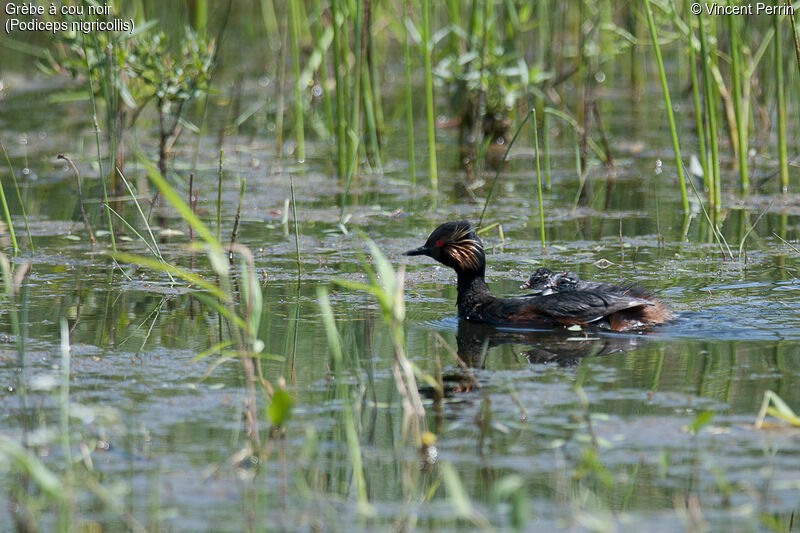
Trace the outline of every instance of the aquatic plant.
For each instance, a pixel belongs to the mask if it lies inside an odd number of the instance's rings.
[[[216,281],[209,281],[190,270],[167,263],[161,256],[157,260],[121,252],[111,254],[112,258],[118,261],[142,266],[184,281],[200,290],[195,296],[228,323],[234,352],[227,349],[221,338],[217,350],[221,361],[235,357],[239,359],[244,373],[247,393],[244,408],[246,432],[255,454],[262,454],[262,449],[258,426],[258,417],[256,393],[256,362],[264,347],[258,335],[263,306],[260,286],[257,279],[252,254],[248,248],[232,241],[226,254],[221,243],[192,209],[167,182],[157,169],[150,166],[147,171],[150,179],[167,201],[173,206],[184,221],[191,226],[202,241],[201,249],[206,252],[210,264],[216,276]],[[238,293],[234,291],[234,277],[236,273],[232,268],[234,256],[240,256],[238,278],[241,289]],[[259,381],[270,397],[274,392],[269,382],[260,377]]]
[[[65,44],[60,55],[50,55],[48,65],[52,72],[65,73],[87,81],[95,120],[95,131],[100,172],[110,167],[110,187],[115,191],[119,173],[124,169],[126,132],[133,127],[150,102],[154,103],[158,125],[158,167],[162,175],[167,176],[167,157],[185,126],[193,127],[183,117],[187,102],[208,92],[216,44],[186,26],[179,47],[172,46],[164,32],[151,32],[154,21],[141,26],[136,33],[93,32],[89,37],[83,34],[65,35],[60,37]],[[96,100],[103,99],[105,113],[104,128],[109,154],[110,166],[104,165],[100,141],[100,128]],[[104,205],[109,206],[107,181],[102,179]],[[113,226],[109,216],[109,227],[113,248],[116,249]]]
[[[404,268],[396,273],[391,265],[377,246],[370,239],[365,239],[375,269],[363,258],[361,262],[369,283],[359,282],[347,279],[336,279],[335,283],[343,287],[371,294],[377,301],[385,324],[389,327],[394,349],[393,374],[398,391],[401,396],[404,415],[403,420],[403,435],[410,429],[417,447],[421,440],[421,424],[424,424],[424,410],[416,382],[415,369],[405,354],[405,338],[403,324],[405,319]]]
[[[690,211],[685,180],[679,144],[675,118],[674,117],[668,84],[660,47],[658,40],[652,11],[649,0],[644,0],[645,10],[647,18],[648,27],[650,32],[659,73],[659,77],[662,88],[665,107],[668,120],[673,147],[675,164],[677,173],[684,213],[688,214]]]
[[[19,250],[19,247],[16,238],[10,212],[8,206],[7,200],[1,182],[0,184],[0,202],[2,205],[3,213],[3,217],[5,221],[12,243],[13,248],[15,253]],[[12,171],[13,174],[13,168]]]
[[[428,172],[431,186],[435,191],[438,187],[438,171],[436,147],[435,118],[433,92],[433,74],[432,69],[433,39],[430,20],[431,14],[430,0],[422,0],[422,39],[421,44],[424,64],[426,120],[428,151]]]
[[[12,177],[16,194],[20,207],[29,242],[31,253],[35,250],[24,203],[21,196],[17,179],[11,162],[4,145],[0,141],[0,146]],[[8,227],[9,234],[16,253],[18,249],[12,221],[4,191],[0,183],[0,199],[2,203],[4,218]]]

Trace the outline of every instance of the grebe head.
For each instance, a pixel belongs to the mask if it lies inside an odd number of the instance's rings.
[[[443,223],[431,233],[424,245],[416,249],[405,252],[408,256],[426,255],[449,267],[453,268],[458,273],[471,273],[483,275],[485,270],[485,255],[481,241],[467,220]]]

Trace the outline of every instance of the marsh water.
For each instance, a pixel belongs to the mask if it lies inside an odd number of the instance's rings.
[[[520,283],[538,266],[575,271],[587,279],[638,283],[653,290],[674,309],[675,319],[650,331],[618,334],[595,331],[503,331],[457,320],[455,275],[427,258],[406,258],[401,252],[419,246],[438,223],[455,219],[478,220],[493,169],[482,172],[469,184],[459,166],[455,132],[438,131],[441,176],[435,192],[422,172],[409,184],[403,126],[387,137],[382,173],[363,168],[354,176],[341,213],[345,182],[333,177],[329,143],[312,139],[305,163],[295,163],[289,140],[281,157],[276,157],[272,123],[260,113],[240,127],[216,134],[231,113],[222,98],[209,117],[210,133],[180,142],[171,167],[183,192],[191,169],[199,192],[198,214],[212,226],[215,212],[219,139],[225,149],[222,235],[231,235],[241,177],[246,179],[238,241],[252,249],[265,305],[260,327],[263,377],[274,384],[283,378],[294,405],[283,435],[263,436],[270,453],[260,462],[247,453],[242,420],[245,393],[241,365],[206,354],[220,341],[220,318],[185,287],[150,269],[113,265],[107,232],[92,246],[82,225],[73,173],[56,155],[68,152],[83,174],[89,218],[104,228],[89,101],[65,102],[65,87],[50,87],[34,79],[7,79],[0,107],[0,133],[18,176],[35,246],[29,251],[7,167],[0,164],[0,172],[23,249],[11,262],[32,264],[18,304],[25,343],[20,358],[8,311],[0,316],[0,432],[30,448],[55,473],[67,470],[60,432],[62,367],[60,320],[66,319],[70,332],[69,407],[71,461],[91,465],[92,483],[78,475],[72,486],[71,521],[78,530],[121,531],[135,526],[150,530],[452,530],[494,528],[642,531],[790,529],[800,501],[800,434],[783,423],[753,429],[766,390],[774,391],[790,406],[800,408],[800,299],[797,196],[764,192],[738,198],[732,180],[726,181],[724,236],[735,257],[725,258],[698,206],[692,219],[683,218],[657,87],[651,87],[637,100],[612,90],[598,95],[615,159],[615,183],[600,164],[590,165],[582,199],[575,169],[573,133],[555,124],[551,132],[552,188],[545,191],[546,248],[540,247],[531,139],[520,139],[502,169],[484,224],[503,225],[483,233],[490,288],[498,295],[518,295]],[[426,428],[437,437],[424,458],[402,427],[403,411],[392,370],[395,349],[372,296],[333,285],[335,279],[363,280],[364,234],[375,242],[396,268],[405,267],[405,349],[421,374],[440,375],[450,384],[446,400],[435,404],[422,380]],[[155,231],[166,259],[214,278],[203,253],[189,251],[189,227],[164,200],[154,210]],[[334,375],[316,287],[327,286],[345,357],[344,374]],[[21,477],[0,478],[0,530],[11,530]],[[343,416],[353,412],[368,504],[360,503]],[[143,168],[132,155],[124,171],[141,191],[152,191]],[[119,224],[119,249],[146,255],[145,245]],[[241,109],[264,106],[255,81],[242,90]],[[295,187],[300,264],[297,269],[293,215],[287,212],[291,178]],[[39,511],[44,529],[56,529],[59,513],[46,498]],[[117,200],[127,217],[142,228],[129,195]],[[134,132],[143,149],[153,151],[151,131]],[[270,426],[259,395],[262,429]]]

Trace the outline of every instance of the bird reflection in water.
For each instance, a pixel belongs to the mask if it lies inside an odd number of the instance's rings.
[[[459,320],[457,335],[457,348],[459,357],[468,367],[485,368],[487,355],[490,349],[505,344],[519,344],[528,347],[520,353],[532,364],[546,364],[555,363],[561,366],[569,366],[577,364],[582,358],[600,356],[624,352],[641,346],[648,340],[646,335],[641,334],[629,335],[611,334],[594,330],[571,331],[567,329],[546,330],[528,330],[499,328],[486,324],[472,322],[465,320]]]
[[[564,367],[577,365],[584,357],[594,357],[620,353],[640,347],[649,340],[647,334],[616,334],[591,330],[572,331],[567,329],[543,330],[503,329],[487,324],[473,322],[461,319],[459,323],[456,337],[458,361],[459,367],[442,375],[443,395],[448,398],[461,393],[473,391],[480,388],[480,382],[472,370],[485,368],[491,349],[504,344],[520,345],[523,349],[518,353],[532,364],[555,364]],[[423,389],[422,393],[434,393]]]

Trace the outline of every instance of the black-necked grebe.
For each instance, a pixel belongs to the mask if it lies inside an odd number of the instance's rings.
[[[660,301],[641,290],[641,298],[629,291],[625,292],[598,289],[588,290],[575,289],[517,298],[499,298],[492,295],[485,282],[486,259],[481,241],[467,220],[443,223],[432,232],[424,245],[405,254],[410,256],[426,255],[455,270],[458,278],[458,292],[457,305],[459,317],[469,320],[493,324],[515,326],[589,325],[619,331],[662,323],[670,317],[670,310]]]

